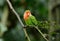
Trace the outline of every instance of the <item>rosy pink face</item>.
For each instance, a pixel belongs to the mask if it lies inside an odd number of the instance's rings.
[[[31,12],[28,10],[26,10],[24,14],[24,20],[28,19],[29,15],[30,17]]]

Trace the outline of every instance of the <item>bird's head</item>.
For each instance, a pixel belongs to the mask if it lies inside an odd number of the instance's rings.
[[[30,10],[26,10],[24,13],[24,17],[23,15],[24,20],[28,19],[31,14]]]

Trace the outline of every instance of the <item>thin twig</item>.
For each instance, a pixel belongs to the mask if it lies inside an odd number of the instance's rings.
[[[43,37],[46,41],[48,41],[48,40],[41,31],[36,25],[35,27],[38,31]]]
[[[9,5],[10,8],[14,13],[18,19],[21,24],[22,27],[24,27],[24,25],[22,21],[21,20],[21,19],[18,14],[14,9],[10,1],[8,0],[6,0]]]
[[[25,28],[23,29],[24,31],[27,38],[28,36],[27,40],[28,38],[28,41],[31,41],[29,37]]]
[[[34,27],[42,36],[46,41],[48,41],[48,40],[38,27],[39,26],[29,25],[29,27]],[[27,25],[27,27],[28,27],[28,26]]]
[[[21,20],[21,19],[18,14],[14,9],[10,1],[8,0],[6,0],[10,8],[14,13],[18,19],[22,27],[24,27],[24,25],[22,21]],[[27,33],[26,29],[23,28],[25,34],[28,40],[29,41],[31,41]]]

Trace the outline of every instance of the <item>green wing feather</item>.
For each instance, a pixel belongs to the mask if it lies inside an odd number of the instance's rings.
[[[26,25],[37,25],[37,21],[35,17],[32,15],[27,19],[29,20],[25,20]]]
[[[35,25],[37,25],[38,24],[36,19],[32,14],[30,18],[31,20],[31,22]]]

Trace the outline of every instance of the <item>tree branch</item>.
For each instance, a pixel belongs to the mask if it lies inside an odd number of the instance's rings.
[[[39,26],[30,25],[28,26],[26,26],[26,28],[29,27],[29,28],[33,28],[34,27],[41,35],[46,41],[48,41],[48,40],[38,27]]]
[[[24,27],[24,25],[22,21],[21,20],[21,19],[18,14],[14,9],[10,1],[8,0],[6,0],[10,8],[14,13],[18,19],[22,27]]]
[[[32,41],[31,40],[27,33],[26,28],[23,28],[23,29],[28,40],[28,41]]]
[[[22,27],[25,27],[22,21],[21,20],[21,19],[18,14],[14,9],[10,1],[8,0],[6,0],[10,8],[14,13],[18,19]],[[25,34],[28,40],[29,41],[31,41],[29,37],[25,28],[23,28]]]
[[[48,40],[45,36],[37,26],[34,27],[37,29],[37,30],[43,37],[46,41],[48,41]]]

